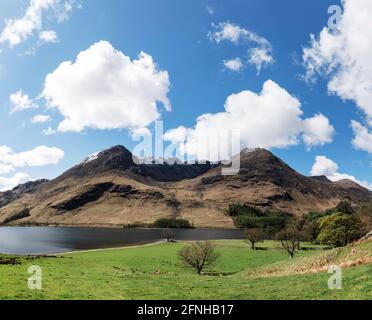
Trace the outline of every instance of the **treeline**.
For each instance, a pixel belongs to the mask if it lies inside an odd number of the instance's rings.
[[[310,212],[301,217],[297,217],[289,213],[270,210],[265,211],[258,208],[242,204],[234,204],[230,205],[227,212],[229,216],[233,217],[235,223],[238,228],[246,229],[247,239],[251,238],[252,248],[254,248],[255,243],[263,239],[275,239],[281,241],[294,239],[298,242],[305,241],[336,247],[344,246],[351,242],[359,239],[372,230],[372,204],[365,204],[358,207],[353,207],[348,201],[342,201],[334,208],[319,212]]]

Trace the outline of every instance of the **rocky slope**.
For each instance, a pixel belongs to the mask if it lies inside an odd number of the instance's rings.
[[[348,200],[355,203],[372,200],[372,193],[350,181],[334,183],[323,177],[306,177],[298,173],[270,152],[264,149],[244,150],[241,154],[241,168],[239,174],[228,176],[221,176],[221,165],[203,164],[145,165],[138,162],[127,149],[121,146],[116,146],[90,157],[52,181],[43,180],[20,186],[11,191],[0,194],[0,222],[15,225],[29,225],[36,224],[61,225],[121,226],[150,223],[161,217],[175,216],[187,219],[199,227],[215,227],[228,228],[233,227],[233,221],[224,213],[231,203],[245,203],[265,209],[282,210],[300,215],[311,210],[321,210],[335,206],[341,200]]]

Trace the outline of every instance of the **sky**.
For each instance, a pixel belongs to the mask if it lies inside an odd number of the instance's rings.
[[[326,175],[333,181],[349,178],[372,190],[372,25],[372,4],[370,0],[317,0],[307,1],[285,0],[191,0],[187,1],[175,0],[1,0],[0,5],[0,177],[0,190],[6,190],[29,180],[55,177],[93,153],[120,144],[133,151],[139,140],[154,131],[154,121],[163,120],[165,144],[179,144],[181,152],[196,156],[197,139],[212,131],[239,130],[241,138],[240,148],[266,147],[303,175]],[[210,149],[219,147],[212,143]]]

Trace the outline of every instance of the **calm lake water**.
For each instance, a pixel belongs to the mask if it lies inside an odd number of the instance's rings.
[[[29,255],[36,255],[57,253],[93,249],[110,248],[115,247],[137,245],[152,243],[163,239],[161,229],[122,229],[100,228],[61,228],[39,227],[0,227],[0,253],[6,254]],[[231,239],[243,239],[244,235],[242,230],[225,230],[203,229],[174,229],[174,240],[208,240]]]

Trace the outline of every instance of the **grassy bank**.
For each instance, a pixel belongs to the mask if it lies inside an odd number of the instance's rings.
[[[100,251],[69,254],[57,257],[20,258],[17,265],[0,265],[0,299],[372,299],[372,264],[362,265],[343,270],[343,290],[332,291],[328,289],[327,282],[330,275],[326,272],[299,275],[293,274],[266,274],[270,268],[286,268],[290,265],[301,265],[307,261],[325,255],[323,251],[303,251],[292,261],[286,253],[276,249],[274,242],[267,242],[259,245],[270,249],[251,251],[244,241],[217,241],[217,249],[222,256],[209,275],[198,276],[190,270],[182,267],[177,259],[177,251],[184,245],[179,243]],[[43,272],[43,289],[39,291],[30,291],[27,286],[27,270],[30,265],[39,265]],[[372,246],[368,244],[362,249],[372,252]]]

